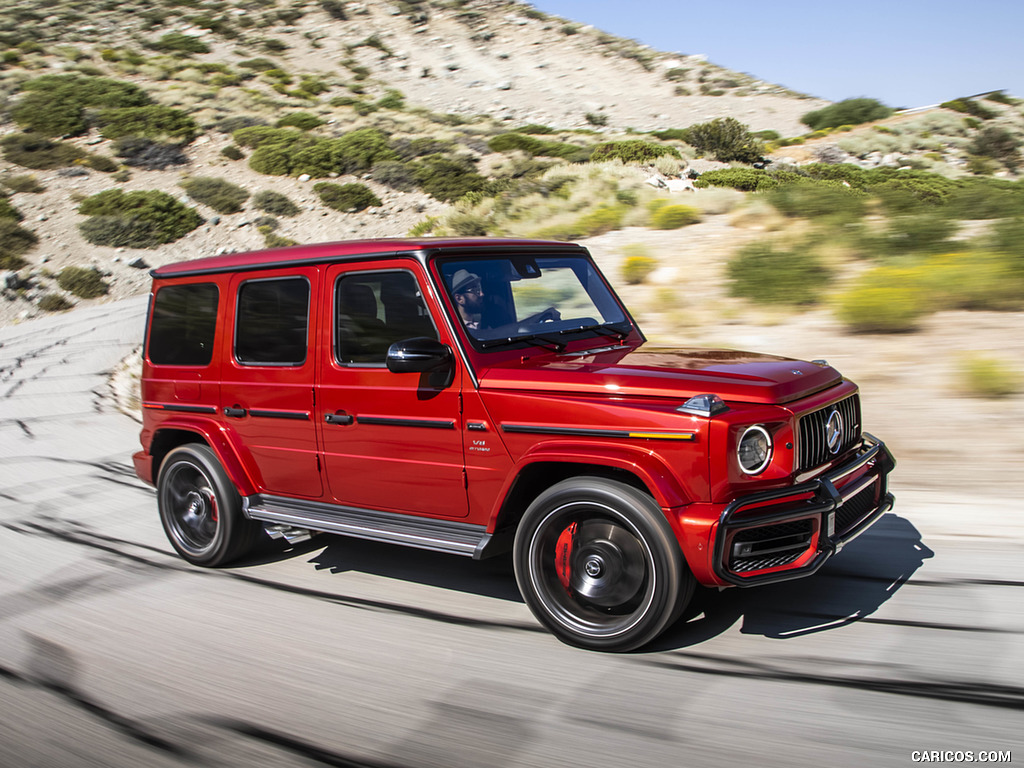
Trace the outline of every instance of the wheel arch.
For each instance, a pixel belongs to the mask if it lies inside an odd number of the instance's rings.
[[[246,470],[234,447],[219,428],[215,425],[185,421],[166,422],[155,430],[149,450],[153,462],[152,475],[155,481],[159,476],[161,465],[168,453],[178,447],[190,443],[202,443],[212,450],[240,495],[247,496],[256,492],[256,487]]]
[[[583,455],[576,446],[571,454],[562,450],[537,451],[525,458],[500,495],[487,527],[493,531],[514,529],[531,502],[548,488],[568,478],[578,476],[593,476],[616,480],[648,494],[663,510],[690,502],[688,494],[668,468],[649,454],[619,449]]]

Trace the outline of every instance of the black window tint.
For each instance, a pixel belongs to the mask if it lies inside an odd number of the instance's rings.
[[[209,283],[164,286],[158,290],[153,305],[148,352],[151,363],[161,365],[186,365],[205,366],[211,362],[217,320],[219,292],[216,285]]]
[[[273,365],[300,365],[306,360],[309,295],[309,283],[305,278],[291,278],[254,280],[242,284],[238,291],[238,307],[235,336],[235,357],[240,363]]]
[[[341,277],[336,284],[335,319],[335,353],[338,363],[385,364],[388,349],[393,342],[416,337],[438,338],[415,277],[409,272],[390,272],[353,274]]]

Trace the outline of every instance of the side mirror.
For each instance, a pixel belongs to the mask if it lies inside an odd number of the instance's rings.
[[[428,337],[417,337],[396,342],[390,345],[387,353],[386,364],[389,371],[397,373],[418,372],[416,373],[431,372],[451,369],[453,365],[453,355],[451,350],[448,346]]]

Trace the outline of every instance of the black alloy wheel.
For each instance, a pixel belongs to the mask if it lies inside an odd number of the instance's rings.
[[[192,443],[178,447],[168,453],[162,464],[157,485],[160,518],[168,539],[177,552],[190,563],[203,566],[219,566],[238,558],[251,548],[260,531],[260,526],[242,515],[240,496],[212,450],[206,445]]]
[[[539,620],[565,642],[592,650],[627,651],[640,647],[658,636],[680,613],[693,592],[693,580],[674,535],[659,507],[649,495],[626,484],[603,478],[587,477],[567,479],[543,492],[527,510],[517,532],[514,556],[517,581],[526,602]]]

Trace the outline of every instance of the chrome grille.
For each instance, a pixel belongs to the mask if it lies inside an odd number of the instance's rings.
[[[859,439],[861,432],[861,415],[858,395],[853,395],[843,400],[801,417],[799,423],[799,441],[798,472],[813,468],[825,463],[834,456],[845,452]],[[833,410],[837,410],[842,419],[843,425],[839,450],[834,453],[830,451],[827,443],[826,426]]]

